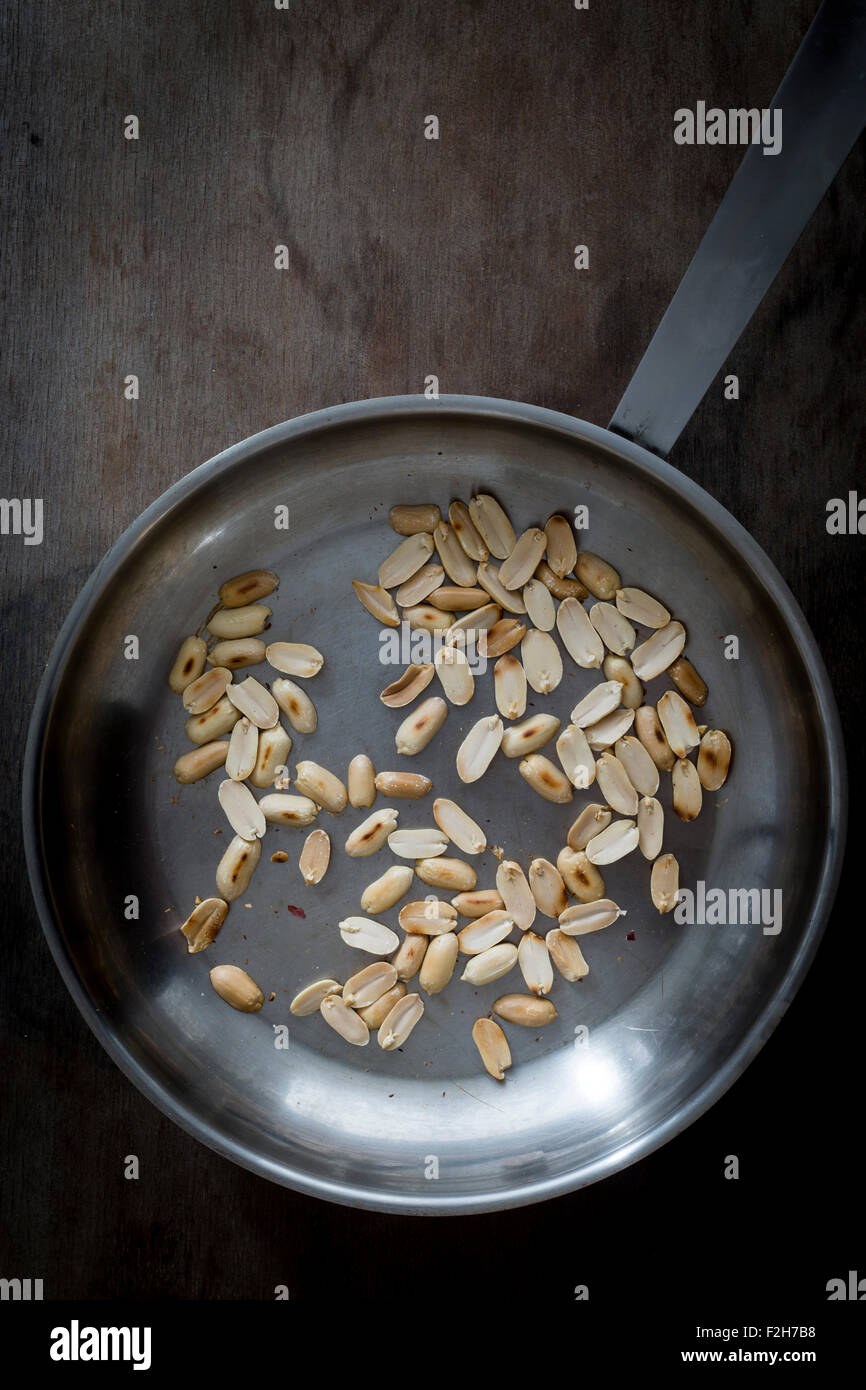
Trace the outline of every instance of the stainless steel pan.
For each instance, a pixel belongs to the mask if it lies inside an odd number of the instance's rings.
[[[844,760],[834,700],[815,643],[789,590],[755,542],[711,497],[641,444],[579,420],[535,407],[475,397],[403,397],[345,405],[288,422],[235,446],[185,477],[151,506],[104,559],[76,602],[52,653],[34,710],[26,757],[24,815],[28,868],[48,942],[70,990],[100,1042],[145,1095],[196,1138],[257,1173],[311,1194],[363,1207],[418,1213],[469,1213],[543,1200],[622,1168],[679,1132],[725,1091],[764,1043],[804,977],[830,909],[845,837]],[[293,1020],[287,1006],[295,990],[321,970],[343,976],[362,962],[342,944],[335,926],[383,864],[347,859],[339,847],[360,812],[329,824],[336,848],[324,883],[305,889],[294,862],[300,838],[285,830],[267,841],[291,851],[289,865],[263,863],[211,952],[189,958],[177,929],[196,893],[211,893],[223,822],[211,781],[179,790],[170,770],[184,744],[181,715],[164,679],[179,637],[198,626],[223,578],[255,565],[271,566],[283,576],[273,627],[323,647],[328,662],[315,683],[320,732],[296,739],[295,752],[339,769],[359,750],[392,767],[395,717],[376,697],[392,674],[376,663],[376,629],[350,593],[351,577],[371,575],[393,541],[386,512],[394,502],[467,497],[479,489],[497,493],[518,529],[583,502],[591,508],[586,545],[671,602],[690,630],[689,654],[709,679],[711,717],[735,734],[735,764],[728,786],[676,840],[684,884],[783,890],[784,920],[777,936],[756,925],[678,926],[648,904],[647,865],[635,854],[609,871],[616,898],[631,909],[624,922],[586,941],[591,973],[581,985],[558,987],[559,1022],[513,1039],[515,1066],[502,1086],[481,1073],[469,1031],[502,986],[476,991],[458,982],[428,1003],[424,1021],[402,1053],[350,1049],[317,1018]],[[503,758],[479,784],[463,789],[453,768],[456,742],[492,699],[480,696],[465,710],[452,709],[444,730],[417,761],[443,795],[456,795],[510,854],[525,860],[560,845],[573,811],[535,799]],[[612,425],[659,448],[673,443],[646,387],[662,360],[652,346]],[[219,960],[245,963],[273,1000],[256,1016],[235,1015],[213,994],[206,977],[214,949]],[[824,106],[836,143],[819,180],[799,201],[800,226],[863,124],[841,98]],[[668,351],[668,370],[679,379],[673,438],[707,385],[687,378],[696,354]],[[833,60],[824,10],[786,80]],[[568,662],[566,680],[544,706],[565,717],[591,678]],[[707,326],[689,318],[687,277],[670,311],[699,339]],[[712,377],[726,350],[721,334],[697,353]],[[747,183],[773,163],[757,154],[744,161]],[[724,661],[720,638],[738,635],[741,659]],[[273,529],[274,506],[290,506],[290,532]],[[274,1024],[290,1023],[288,1050],[274,1047]],[[123,903],[131,893],[140,899],[140,920],[126,921]],[[139,637],[140,660],[124,660],[124,637]],[[492,884],[496,862],[485,855],[478,881]],[[849,72],[832,89],[863,92]],[[772,177],[795,177],[785,154]],[[707,272],[701,249],[689,275]]]

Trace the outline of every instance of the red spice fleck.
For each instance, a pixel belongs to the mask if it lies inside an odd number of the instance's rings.
[[[297,906],[289,904],[287,907],[289,912],[293,915],[300,918],[305,918],[306,915],[304,910]]]
[[[633,941],[636,939],[634,930],[627,933],[626,940],[629,941]]]

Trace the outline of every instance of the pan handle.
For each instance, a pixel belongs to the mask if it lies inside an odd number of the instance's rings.
[[[765,155],[761,145],[751,144],[611,420],[609,428],[664,457],[669,452],[731,351],[866,123],[866,0],[824,0],[773,100],[771,111],[781,111],[782,147],[776,155]]]

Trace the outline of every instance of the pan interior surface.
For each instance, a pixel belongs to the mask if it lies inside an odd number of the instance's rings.
[[[37,710],[32,768],[31,871],[52,949],[83,1012],[115,1059],[150,1098],[196,1137],[260,1174],[317,1196],[379,1209],[443,1213],[492,1209],[557,1195],[624,1166],[683,1128],[730,1084],[770,1032],[810,959],[832,887],[844,817],[828,696],[805,627],[772,567],[732,519],[674,470],[611,435],[553,413],[501,403],[472,409],[444,400],[400,409],[348,407],[260,435],[191,474],[126,535],[95,577],[58,643]],[[396,754],[393,734],[406,712],[383,707],[378,694],[403,668],[380,662],[380,629],[351,593],[353,577],[376,583],[377,566],[399,540],[387,524],[390,505],[464,498],[494,492],[519,531],[586,505],[590,522],[577,544],[612,561],[624,581],[659,596],[688,629],[687,653],[711,689],[698,721],[729,731],[735,749],[730,779],[689,826],[673,815],[668,776],[662,778],[666,849],[678,855],[682,886],[761,891],[768,906],[782,902],[782,923],[687,924],[657,913],[649,898],[649,864],[637,852],[603,870],[608,894],[628,912],[614,927],[580,939],[591,972],[581,983],[554,982],[555,1023],[537,1030],[505,1025],[515,1064],[502,1085],[485,1075],[471,1038],[472,1025],[501,993],[524,990],[519,971],[478,990],[454,977],[400,1051],[350,1047],[318,1017],[293,1018],[288,1005],[299,988],[323,974],[343,980],[372,959],[343,945],[336,923],[360,909],[361,890],[393,861],[387,849],[368,859],[349,859],[343,841],[368,811],[318,817],[333,842],[330,870],[315,888],[304,885],[296,861],[308,830],[268,829],[260,866],[209,950],[190,957],[179,928],[198,896],[215,894],[214,869],[231,833],[216,800],[220,771],[193,787],[176,784],[172,764],[188,748],[181,702],[165,681],[180,640],[201,626],[225,578],[261,565],[281,575],[269,637],[315,644],[325,655],[325,669],[305,684],[319,711],[315,734],[295,734],[289,766],[310,757],[344,777],[351,756],[366,751],[377,768],[424,772],[438,795],[457,799],[510,859],[555,858],[580,807],[603,798],[594,786],[563,807],[540,800],[501,753],[481,781],[465,787],[455,774],[455,751],[473,722],[495,710],[491,672],[479,677],[471,704],[452,708],[437,738],[415,759]],[[268,1002],[256,1016],[234,1012],[212,991],[207,972],[217,963],[241,964],[259,984]],[[564,681],[550,696],[530,695],[527,714],[546,709],[562,720],[600,677],[564,656]],[[393,802],[403,826],[432,825],[432,799]],[[490,851],[473,859],[480,887],[493,885],[498,861]],[[653,703],[670,684],[663,676],[646,688]],[[270,681],[276,673],[261,666],[239,673]],[[124,656],[130,634],[138,637],[138,660]],[[400,903],[380,918],[396,928]],[[139,917],[124,915],[133,896]]]

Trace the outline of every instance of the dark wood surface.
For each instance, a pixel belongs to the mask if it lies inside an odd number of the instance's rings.
[[[852,825],[853,862],[818,959],[794,1005],[749,1071],[709,1114],[658,1153],[600,1185],[540,1207],[476,1219],[421,1221],[347,1211],[276,1188],[203,1149],[159,1114],[107,1059],[76,1012],[45,947],[23,868],[18,803],[22,741],[38,677],[68,606],[105,550],[160,491],[221,448],[288,417],[339,401],[422,390],[426,374],[438,374],[441,390],[520,398],[606,424],[740,159],[736,148],[674,146],[673,109],[700,99],[723,106],[767,105],[815,9],[812,1],[595,0],[581,13],[567,1],[363,0],[357,4],[184,3],[116,4],[95,0],[72,6],[10,5],[5,8],[3,186],[7,210],[2,495],[44,498],[46,531],[41,547],[0,536],[3,573],[2,1150],[0,1275],[43,1277],[48,1298],[268,1299],[284,1283],[295,1298],[393,1294],[389,1272],[412,1244],[412,1265],[453,1289],[455,1251],[476,1279],[529,1260],[533,1296],[569,1299],[580,1281],[608,1308],[689,1284],[711,1297],[821,1301],[826,1280],[863,1262],[859,1148],[852,1138],[854,1096],[861,1087],[862,896],[856,886],[859,824]],[[864,474],[864,144],[853,152],[726,367],[740,378],[740,402],[725,402],[717,380],[671,457],[747,526],[783,573],[814,628],[838,695],[850,752],[862,777],[863,538],[826,535],[825,502],[866,483]],[[741,1156],[741,1181],[723,1181],[727,1153]],[[123,1157],[140,1155],[141,1180],[124,1181]],[[572,247],[590,246],[590,270],[573,270]],[[123,118],[139,115],[140,140],[123,139]],[[274,270],[275,244],[289,246],[291,269]],[[126,374],[139,375],[140,400],[123,399]],[[423,139],[426,115],[439,116],[439,142]]]

